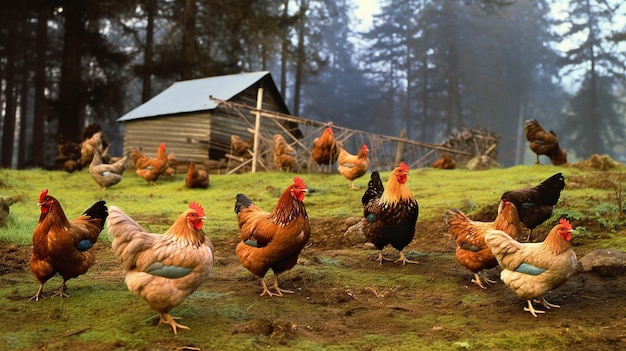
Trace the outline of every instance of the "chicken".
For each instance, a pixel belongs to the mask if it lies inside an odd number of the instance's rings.
[[[64,170],[69,173],[82,169],[82,165],[79,164],[78,161],[81,157],[81,146],[71,140],[66,140],[64,136],[60,134],[57,138],[57,155],[56,159],[57,167]]]
[[[498,265],[496,258],[486,244],[484,238],[485,232],[490,229],[500,230],[508,234],[513,238],[517,238],[521,233],[522,229],[517,210],[514,204],[503,198],[500,203],[495,221],[491,222],[484,222],[474,221],[469,218],[461,211],[457,209],[451,209],[446,212],[445,222],[448,226],[452,239],[457,243],[456,253],[456,257],[459,262],[474,274],[474,279],[471,281],[486,290],[480,278],[481,271],[493,268]],[[488,283],[494,283],[496,282],[484,277],[484,281]]]
[[[558,138],[556,134],[551,130],[548,132],[545,131],[536,119],[526,120],[525,126],[526,138],[529,142],[529,147],[536,155],[536,164],[540,164],[539,159],[539,155],[545,155],[549,157],[553,165],[561,165],[567,163],[567,152],[559,146]]]
[[[109,219],[107,223],[109,234],[113,236],[112,247],[117,260],[125,272],[125,282],[131,293],[144,299],[152,309],[160,313],[160,323],[169,324],[176,335],[177,328],[190,329],[174,321],[174,317],[169,314],[170,310],[179,305],[203,283],[209,278],[214,259],[214,251],[211,241],[202,230],[203,225],[206,218],[202,207],[196,202],[191,202],[188,209],[181,214],[170,228],[162,235],[148,232],[119,208],[115,206],[111,206]]]
[[[186,186],[190,188],[202,188],[206,189],[209,184],[209,176],[206,170],[202,169],[198,169],[193,161],[189,161],[188,168],[186,176],[185,181]]]
[[[171,153],[167,154],[167,167],[165,171],[160,175],[164,176],[172,176],[176,174],[178,162],[177,161],[176,156],[174,153]]]
[[[343,148],[339,146],[338,163],[338,170],[349,182],[349,187],[354,190],[358,189],[353,182],[355,179],[359,178],[365,174],[369,168],[369,161],[368,156],[369,150],[366,144],[363,144],[357,155],[352,155]]]
[[[336,142],[333,131],[331,125],[327,126],[322,135],[318,138],[314,139],[311,153],[313,159],[320,167],[320,168],[326,165],[329,167],[327,172],[330,172],[330,166],[337,161],[338,153]]]
[[[236,135],[231,135],[231,148],[233,155],[241,157],[249,157],[252,155],[248,152],[252,148],[250,144],[251,143],[246,142]]]
[[[128,159],[127,155],[123,157],[111,164],[107,164],[103,163],[99,152],[96,151],[89,166],[89,170],[90,174],[96,183],[98,184],[99,190],[104,190],[118,183],[122,180],[122,175],[127,167]]]
[[[274,145],[274,160],[276,165],[279,170],[284,171],[291,171],[297,164],[297,153],[295,149],[290,145],[286,141],[283,136],[279,134],[275,134],[273,138]]]
[[[69,297],[66,293],[66,282],[70,279],[86,273],[95,261],[95,255],[92,248],[104,226],[108,214],[105,201],[99,201],[94,204],[76,219],[69,221],[57,199],[48,194],[48,190],[44,189],[39,196],[38,203],[41,213],[39,219],[32,236],[33,250],[30,260],[30,269],[40,285],[36,293],[30,300],[39,300],[43,295],[43,285],[58,272],[63,279],[60,289],[52,296]]]
[[[456,164],[449,154],[445,153],[443,153],[440,158],[432,164],[432,167],[436,169],[454,169],[456,168]]]
[[[141,151],[137,149],[132,149],[130,152],[130,156],[134,163],[136,170],[136,174],[145,180],[150,184],[155,185],[158,178],[168,168],[168,163],[165,145],[164,143],[160,143],[157,152],[157,158],[150,158]]]
[[[496,230],[489,230],[485,236],[485,241],[492,251],[502,269],[501,278],[507,286],[511,289],[521,298],[527,300],[528,306],[524,310],[529,312],[536,318],[538,313],[545,313],[545,311],[535,310],[532,303],[534,299],[548,309],[553,308],[558,308],[559,306],[547,302],[543,296],[545,293],[562,285],[573,275],[576,270],[578,261],[575,253],[570,244],[572,229],[572,225],[563,217],[556,226],[552,228],[545,240],[539,243],[520,243],[502,231]]]
[[[516,205],[518,211],[519,217],[522,222],[530,231],[526,241],[530,239],[533,229],[551,217],[553,212],[554,207],[558,201],[561,193],[565,186],[564,178],[562,173],[557,173],[534,187],[523,188],[505,192],[500,199],[507,199]]]
[[[290,290],[284,290],[278,286],[278,275],[294,267],[300,253],[310,238],[310,228],[309,221],[303,201],[307,187],[301,178],[295,177],[292,183],[282,194],[278,200],[273,211],[269,213],[259,208],[244,194],[237,194],[235,206],[241,241],[236,248],[236,254],[243,266],[260,279],[264,291],[259,296],[281,296],[285,293],[294,293]],[[274,271],[274,292],[270,291],[265,282],[264,277],[270,268]]]
[[[400,258],[394,262],[411,263],[419,263],[407,259],[402,251],[413,239],[419,212],[419,207],[406,183],[410,168],[402,161],[399,166],[392,171],[385,189],[377,171],[372,172],[368,187],[362,198],[364,217],[361,221],[364,234],[368,241],[374,244],[380,252],[377,261],[381,264],[385,259],[382,252],[383,248],[390,245],[399,251]]]
[[[90,138],[83,141],[81,145],[81,156],[78,162],[82,168],[84,167],[88,167],[92,160],[94,153],[98,152],[102,159],[105,154],[105,150],[103,146],[102,139],[102,132],[98,131],[93,134]]]

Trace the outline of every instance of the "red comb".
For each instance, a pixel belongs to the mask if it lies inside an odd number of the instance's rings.
[[[368,148],[366,144],[363,144],[361,149],[366,150],[368,150]]]
[[[42,203],[44,198],[46,197],[48,193],[48,189],[43,189],[39,197],[39,201],[37,202]]]
[[[561,218],[559,221],[560,224],[564,226],[569,230],[573,229],[572,228],[570,222],[565,218]]]
[[[162,141],[159,146],[159,148],[163,149],[164,151],[165,149],[165,145]]]
[[[302,188],[306,188],[306,186],[304,182],[301,178],[297,177],[294,177],[294,184]]]
[[[194,201],[189,203],[189,208],[196,211],[199,217],[204,217],[204,211],[201,205],[197,202]]]
[[[401,161],[399,165],[399,166],[403,172],[408,172],[409,170],[408,166],[407,165],[404,161]]]

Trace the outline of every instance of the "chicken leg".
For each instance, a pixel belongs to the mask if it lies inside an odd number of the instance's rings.
[[[395,263],[400,262],[402,262],[404,266],[405,265],[408,263],[414,264],[418,264],[420,262],[407,259],[405,255],[404,255],[402,251],[399,251],[400,257],[399,259],[395,261]]]
[[[34,301],[38,301],[40,297],[44,298],[42,291],[43,293],[43,284],[40,284],[40,285],[35,295],[30,298],[29,301],[36,300]]]
[[[524,310],[529,312],[535,317],[537,317],[537,313],[543,314],[546,311],[539,310],[535,310],[532,304],[531,300],[527,300],[528,304],[528,307],[525,307]]]
[[[539,299],[535,299],[532,301],[539,303],[541,303],[544,307],[548,309],[555,308],[560,308],[560,306],[555,304],[549,303],[548,300],[547,302],[543,296],[540,296]]]
[[[261,278],[262,285],[264,290],[263,291],[260,295],[261,296],[267,295],[272,296],[283,296],[283,293],[288,293],[292,294],[295,293],[291,290],[286,290],[279,287],[278,284],[277,276],[275,273],[274,277],[274,281],[273,288],[277,291],[274,293],[272,292],[268,289],[266,284],[263,278]]]
[[[69,297],[69,295],[65,293],[65,289],[67,289],[65,282],[66,281],[63,281],[59,289],[52,297],[59,296],[62,298],[65,297]]]
[[[480,275],[481,272],[477,272],[479,273],[474,273],[475,278],[471,280],[473,281],[472,282],[476,284],[483,289],[488,289],[482,284],[482,280],[489,284],[494,284],[498,282],[489,279],[485,277],[481,280]]]
[[[175,322],[175,319],[180,319],[177,317],[173,317],[168,313],[161,313],[161,314],[158,325],[165,324],[167,324],[171,326],[173,330],[174,334],[177,334],[177,328],[179,328],[189,330],[190,328],[186,326],[179,324]]]

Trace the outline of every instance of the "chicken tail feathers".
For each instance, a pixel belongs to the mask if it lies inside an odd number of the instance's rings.
[[[374,171],[371,175],[370,181],[368,183],[368,187],[363,196],[362,197],[362,204],[365,205],[371,201],[372,199],[380,197],[384,191],[384,187],[379,175],[378,171]]]
[[[543,189],[551,195],[550,204],[555,206],[560,196],[561,191],[564,189],[565,185],[564,177],[561,173],[557,173],[540,183],[537,187]]]
[[[245,195],[240,193],[236,195],[236,200],[234,210],[236,214],[240,214],[239,213],[242,209],[250,207],[254,203]]]
[[[106,206],[106,202],[104,200],[100,200],[94,204],[88,209],[83,213],[83,215],[88,216],[93,219],[96,218],[101,219],[101,230],[104,228],[105,222],[108,216],[108,210]]]

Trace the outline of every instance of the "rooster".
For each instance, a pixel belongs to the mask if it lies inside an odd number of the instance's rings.
[[[311,153],[314,160],[320,167],[327,165],[329,166],[329,173],[330,171],[330,166],[336,162],[338,155],[338,151],[333,131],[331,125],[327,126],[323,133],[320,137],[313,140],[313,144]]]
[[[185,181],[186,186],[190,188],[202,188],[206,189],[209,184],[209,176],[206,170],[198,169],[193,161],[189,161],[188,168],[186,176]]]
[[[570,244],[572,229],[572,225],[563,217],[556,226],[552,228],[545,240],[540,243],[519,243],[504,232],[497,230],[489,230],[485,236],[485,241],[491,249],[502,269],[501,278],[507,286],[511,289],[521,298],[527,300],[528,306],[523,309],[529,312],[536,318],[538,313],[545,313],[545,311],[535,310],[531,300],[535,300],[548,309],[561,307],[545,301],[543,294],[564,284],[574,273],[577,267],[577,257]]]
[[[128,157],[126,156],[111,164],[103,164],[100,153],[96,151],[89,166],[89,170],[90,174],[96,183],[98,184],[99,190],[104,190],[118,183],[122,180],[122,174],[127,169]]]
[[[160,143],[157,152],[157,158],[150,158],[141,151],[137,149],[132,149],[130,152],[130,156],[134,163],[136,170],[136,174],[145,180],[150,184],[155,185],[156,181],[163,172],[165,172],[168,167],[168,163],[165,145],[164,143]]]
[[[107,223],[109,234],[113,236],[112,248],[118,261],[126,274],[125,279],[126,284],[131,293],[144,299],[152,309],[160,313],[160,323],[169,324],[176,335],[177,328],[188,329],[188,327],[175,322],[173,317],[169,314],[170,310],[179,305],[204,282],[208,279],[213,264],[214,254],[212,243],[202,230],[205,215],[202,207],[196,202],[191,202],[188,209],[182,213],[164,234],[153,234],[148,232],[116,206],[111,206],[109,219]]]
[[[310,228],[309,221],[303,201],[307,187],[301,178],[295,177],[292,184],[281,194],[272,213],[264,211],[258,207],[244,194],[237,194],[235,205],[241,241],[236,248],[236,254],[244,267],[261,279],[263,291],[260,296],[281,296],[285,293],[294,293],[290,290],[284,290],[278,286],[278,275],[292,268],[297,262],[298,256],[310,238]],[[274,292],[270,291],[265,283],[264,276],[270,268],[274,271]]]
[[[494,222],[484,222],[474,221],[469,218],[461,211],[457,209],[451,209],[446,212],[445,222],[448,226],[452,239],[457,243],[456,253],[456,257],[459,262],[474,274],[474,279],[471,281],[483,289],[486,289],[481,280],[480,273],[484,270],[493,268],[498,265],[496,258],[486,244],[484,238],[486,231],[490,229],[502,230],[513,238],[517,238],[522,231],[521,224],[515,205],[504,198],[500,203],[498,210],[498,214]],[[484,277],[485,283],[494,283],[496,282]]]
[[[536,119],[526,120],[525,126],[526,138],[529,142],[529,147],[536,155],[536,164],[540,164],[539,159],[539,155],[545,155],[549,157],[553,165],[561,165],[567,163],[567,152],[559,146],[558,138],[556,134],[551,130],[548,132],[545,131]]]
[[[284,171],[289,171],[293,169],[297,164],[297,153],[295,149],[290,145],[286,141],[283,136],[279,134],[275,134],[273,138],[274,146],[274,160],[276,165],[279,170]]]
[[[38,300],[42,297],[44,284],[58,272],[63,279],[60,289],[52,296],[69,297],[66,293],[66,282],[70,279],[86,273],[95,261],[95,255],[92,248],[104,226],[108,214],[105,201],[99,201],[94,204],[79,217],[69,222],[58,200],[49,194],[47,189],[44,189],[39,196],[38,205],[41,211],[38,223],[32,235],[33,251],[29,261],[30,269],[40,285],[36,293],[30,300]]]
[[[352,155],[343,148],[339,146],[338,163],[338,170],[349,182],[349,187],[355,190],[359,189],[352,183],[355,179],[359,178],[365,174],[369,168],[369,161],[368,156],[369,150],[366,144],[363,144],[357,155]]]
[[[368,187],[362,198],[362,203],[364,207],[364,217],[361,221],[364,234],[368,241],[374,244],[380,252],[377,261],[381,264],[385,259],[382,252],[383,248],[390,245],[399,251],[400,258],[394,262],[411,263],[419,263],[407,259],[402,251],[413,239],[419,212],[419,207],[410,190],[406,185],[409,169],[405,162],[401,162],[399,166],[392,171],[385,189],[377,171],[372,172]]]
[[[530,231],[526,241],[530,239],[533,229],[550,218],[552,215],[554,207],[558,201],[561,193],[565,186],[564,178],[562,173],[556,173],[538,185],[534,187],[523,188],[505,192],[500,199],[506,199],[514,203],[518,210],[519,218]]]

